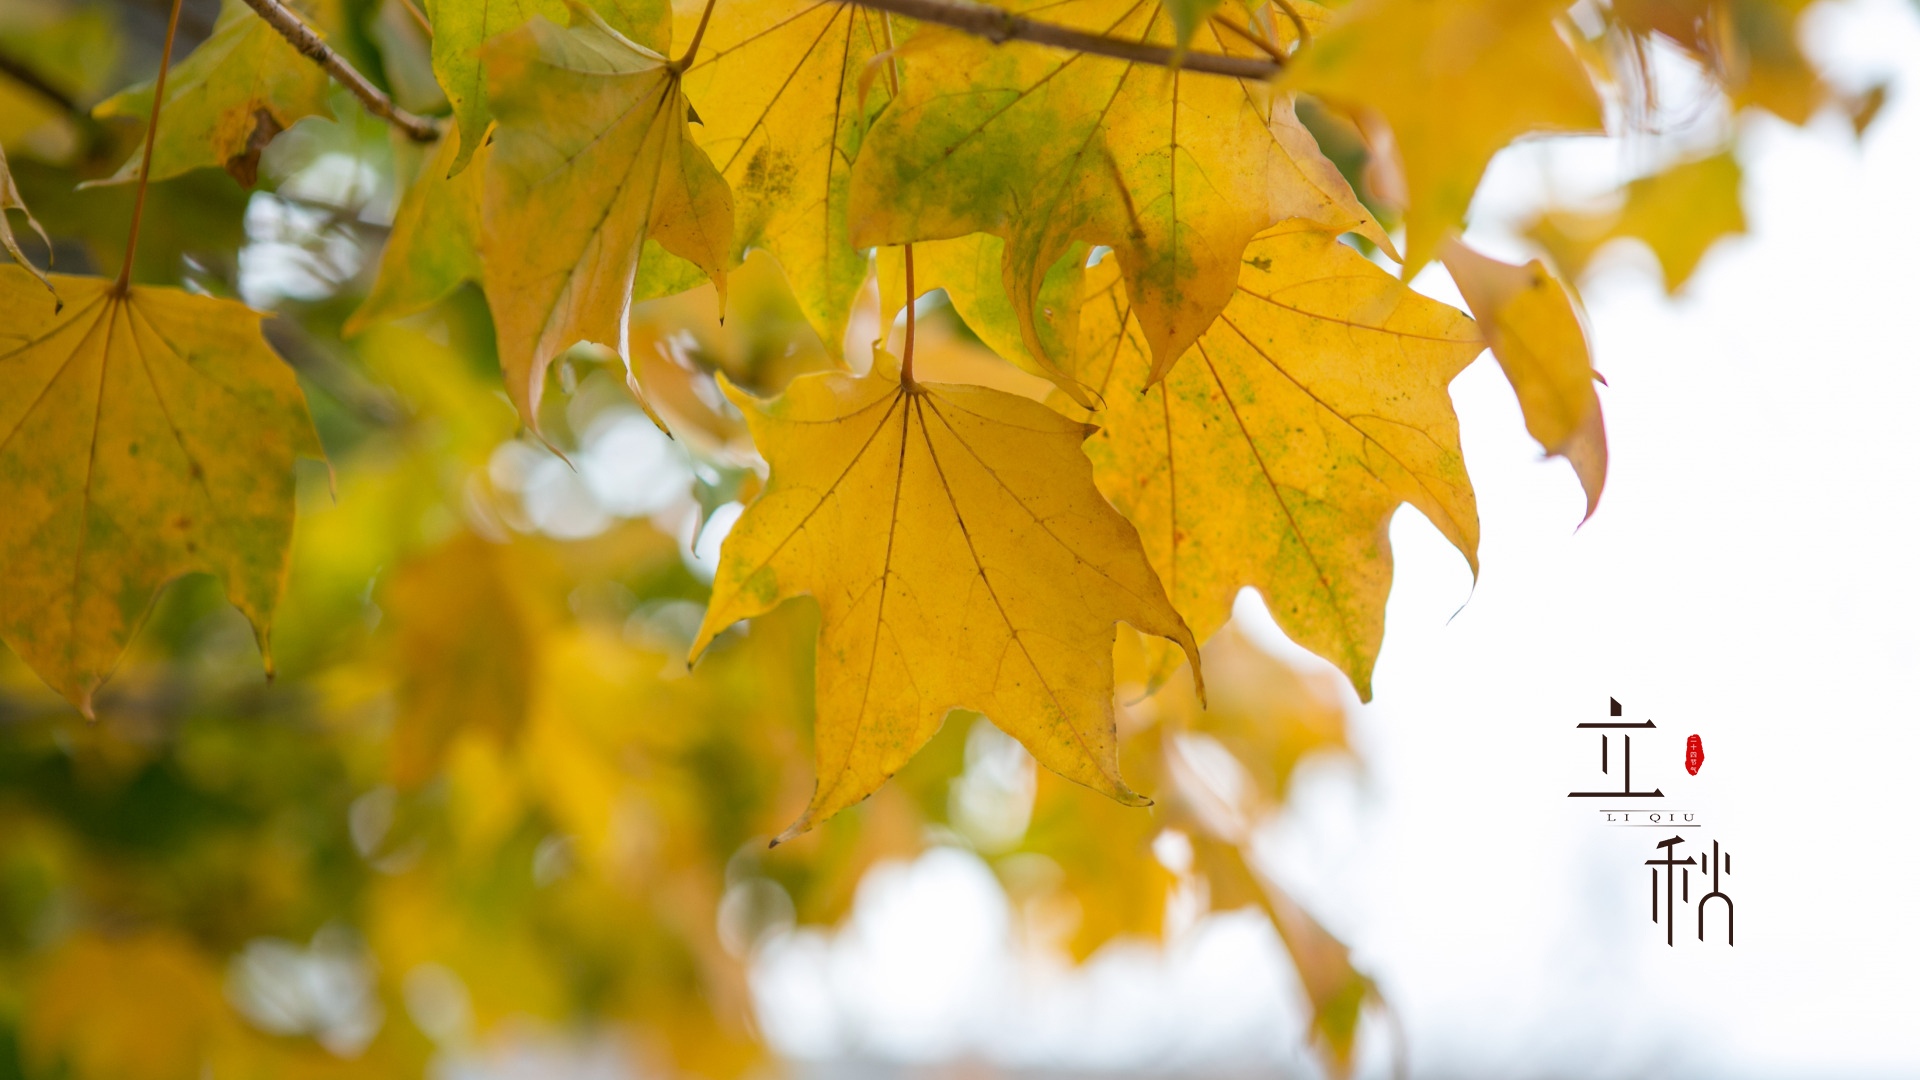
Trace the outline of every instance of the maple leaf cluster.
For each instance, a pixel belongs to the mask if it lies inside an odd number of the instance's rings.
[[[990,858],[1025,911],[1066,913],[1063,945],[1080,958],[1119,934],[1160,934],[1168,889],[1200,881],[1212,907],[1264,909],[1298,966],[1328,1063],[1345,1068],[1371,987],[1339,942],[1261,871],[1250,842],[1304,753],[1345,748],[1337,697],[1251,646],[1229,622],[1236,595],[1253,588],[1281,628],[1370,698],[1392,573],[1388,521],[1410,503],[1478,570],[1479,521],[1448,383],[1490,350],[1541,448],[1570,462],[1594,514],[1606,480],[1607,440],[1576,283],[1614,239],[1645,242],[1677,292],[1717,240],[1744,229],[1732,146],[1632,180],[1611,203],[1545,209],[1520,229],[1548,258],[1511,265],[1462,242],[1469,210],[1493,155],[1523,138],[1629,130],[1656,112],[1656,59],[1680,56],[1733,108],[1804,122],[1836,105],[1863,131],[1886,93],[1833,88],[1793,44],[1799,0],[1352,0],[1008,0],[992,9],[960,0],[634,0],[224,1],[216,19],[176,1],[157,42],[61,0],[34,0],[0,36],[0,442],[0,641],[94,728],[19,696],[23,740],[0,756],[6,858],[103,912],[33,956],[33,1001],[0,1000],[29,1065],[101,1076],[387,1068],[398,1073],[511,1017],[595,1014],[634,1026],[641,1056],[696,1075],[736,1075],[759,1060],[739,965],[757,931],[716,930],[711,913],[777,894],[803,922],[841,918],[862,870],[941,834]],[[240,934],[305,934],[348,910],[381,1000],[413,1018],[362,1037],[322,1015],[235,1018],[215,958],[252,956]],[[682,489],[589,529],[541,528],[531,475],[586,452],[624,414],[671,433]],[[301,273],[319,284],[268,331],[234,290],[265,241],[260,211],[308,222]],[[1011,835],[967,809],[973,723],[1013,738],[1041,767]],[[169,791],[191,820],[137,860],[60,809],[145,784]],[[219,603],[238,609],[279,685],[269,693],[182,675]],[[739,514],[704,576],[678,553],[723,506]],[[1466,313],[1409,286],[1436,261],[1457,285]],[[455,973],[464,1021],[426,1007],[435,971]],[[55,252],[118,277],[43,273],[33,239]],[[309,725],[263,735],[248,722],[283,710]],[[260,1031],[318,1039],[333,1057],[296,1051]],[[1183,866],[1153,855],[1165,833],[1185,838]],[[645,472],[605,483],[636,508]],[[115,79],[142,66],[156,78],[108,96]],[[1219,784],[1219,750],[1244,782]]]

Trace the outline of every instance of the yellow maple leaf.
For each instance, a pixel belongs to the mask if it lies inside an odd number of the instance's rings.
[[[1710,157],[1678,163],[1660,172],[1629,182],[1622,203],[1616,209],[1593,211],[1564,210],[1542,213],[1524,232],[1548,251],[1557,267],[1575,281],[1583,278],[1595,253],[1616,239],[1637,239],[1647,245],[1659,262],[1666,291],[1673,296],[1685,285],[1709,250],[1721,239],[1747,231],[1740,199],[1741,169],[1731,150]]]
[[[982,711],[1051,770],[1125,802],[1143,803],[1118,775],[1112,707],[1114,626],[1120,620],[1178,643],[1197,662],[1193,638],[1166,598],[1131,526],[1100,498],[1080,446],[1090,430],[1036,402],[980,387],[901,383],[890,370],[863,377],[821,373],[796,379],[778,399],[762,403],[729,387],[772,471],[769,483],[726,539],[710,605],[691,654],[696,658],[722,629],[800,594],[812,595],[821,607],[815,792],[805,812],[783,835],[791,836],[869,795],[928,741],[952,708]]]
[[[498,329],[499,351],[509,396],[529,424],[535,426],[546,372],[554,357],[580,341],[594,342],[627,356],[626,322],[642,242],[649,239],[701,268],[723,289],[733,229],[732,202],[725,182],[688,133],[687,106],[677,69],[662,56],[625,38],[590,9],[574,4],[572,28],[563,29],[541,18],[487,43],[481,50],[488,77],[488,99],[497,123],[486,167],[481,248],[484,288]]]
[[[1484,346],[1471,320],[1456,310],[1419,295],[1312,223],[1288,222],[1250,244],[1234,298],[1184,361],[1162,383],[1147,388],[1153,360],[1115,269],[1106,261],[1091,269],[1081,319],[1081,370],[1106,403],[1101,433],[1087,445],[1101,490],[1135,523],[1176,607],[1203,641],[1226,622],[1237,590],[1254,585],[1289,636],[1342,669],[1365,700],[1382,636],[1392,566],[1386,525],[1400,502],[1414,504],[1475,566],[1479,524],[1446,385]],[[1154,665],[1156,682],[1179,658],[1163,652]]]
[[[261,154],[276,135],[308,115],[327,115],[328,74],[306,58],[240,0],[223,0],[220,18],[212,35],[170,72],[152,153],[151,180],[162,180],[202,167],[222,167],[245,187],[254,184]],[[124,117],[146,119],[152,108],[151,84],[128,89],[94,107],[96,118]],[[135,154],[105,184],[139,180],[141,155]]]
[[[1604,428],[1584,321],[1571,292],[1537,259],[1522,267],[1491,259],[1452,239],[1440,250],[1441,258],[1479,323],[1488,345],[1516,393],[1529,432],[1548,453],[1568,458],[1587,495],[1587,518],[1595,511],[1604,486],[1608,459]]]
[[[854,159],[871,117],[888,100],[887,79],[861,85],[875,56],[891,47],[883,13],[830,0],[728,0],[717,5],[700,55],[685,73],[686,92],[700,115],[701,141],[729,183],[735,200],[734,256],[737,261],[750,248],[765,248],[779,261],[807,318],[835,358],[839,357],[853,299],[865,278],[869,257],[847,237],[849,184]]]
[[[1066,357],[1048,354],[1034,312],[1045,276],[1075,241],[1114,247],[1159,373],[1181,356],[1227,302],[1234,290],[1240,254],[1255,233],[1283,218],[1310,219],[1332,232],[1360,231],[1387,247],[1388,240],[1293,114],[1290,97],[1263,85],[1013,42],[1002,45],[956,31],[924,26],[906,48],[908,72],[902,95],[877,122],[855,165],[851,235],[862,245],[896,244],[989,232],[1004,238],[1003,281],[1019,316],[1028,350],[1071,397],[1089,406]],[[1041,9],[1049,21],[1114,37],[1172,44],[1173,21],[1160,5],[1104,0],[1010,4],[1018,12]],[[1228,55],[1267,57],[1251,43],[1209,22],[1195,38],[1209,50]]]
[[[451,105],[460,139],[458,148],[446,163],[447,174],[463,172],[480,144],[491,117],[487,100],[486,79],[480,55],[482,45],[490,39],[523,26],[538,15],[558,24],[567,20],[567,0],[427,0],[432,29],[431,55],[434,73]],[[667,0],[592,0],[591,6],[622,35],[642,45],[666,47],[671,13]]]
[[[293,459],[322,453],[292,371],[264,345],[256,313],[237,303],[161,288],[133,287],[121,293],[107,280],[56,275],[50,280],[66,306],[58,314],[24,269],[0,266],[0,507],[0,636],[52,687],[90,715],[92,694],[113,668],[159,587],[196,570],[213,574],[253,625],[265,656],[270,618],[285,578],[293,516]]]
[[[1403,171],[1407,199],[1405,272],[1409,277],[1432,258],[1444,237],[1461,223],[1488,162],[1499,149],[1529,132],[1596,132],[1603,126],[1600,102],[1587,71],[1556,29],[1554,19],[1566,6],[1556,0],[1358,0],[1290,64],[1281,85],[1321,96],[1343,107],[1377,112],[1391,128]]]

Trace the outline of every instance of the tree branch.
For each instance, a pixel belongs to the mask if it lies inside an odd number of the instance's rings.
[[[1267,57],[1242,57],[1200,52],[1182,52],[1172,47],[1114,38],[1030,19],[971,0],[845,0],[858,6],[948,26],[1001,44],[1014,39],[1080,52],[1189,71],[1253,80],[1271,80],[1283,70],[1283,63]]]
[[[302,54],[315,62],[359,99],[369,112],[391,123],[417,142],[432,142],[440,136],[434,122],[401,109],[392,100],[332,49],[296,14],[277,0],[244,0],[256,13]]]

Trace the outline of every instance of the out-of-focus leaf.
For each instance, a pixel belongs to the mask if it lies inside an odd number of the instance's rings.
[[[1610,14],[1630,33],[1643,38],[1657,33],[1687,53],[1718,81],[1736,107],[1757,105],[1794,124],[1805,124],[1832,94],[1799,46],[1796,24],[1812,0],[1621,0],[1609,6]]]
[[[1710,157],[1679,163],[1653,175],[1635,180],[1626,186],[1623,204],[1613,211],[1549,211],[1536,218],[1524,232],[1545,248],[1557,267],[1573,281],[1584,277],[1595,252],[1616,239],[1629,238],[1643,241],[1658,259],[1668,295],[1678,294],[1709,250],[1723,238],[1745,233],[1747,227],[1740,196],[1741,169],[1731,150]]]
[[[235,1020],[222,999],[218,972],[198,950],[172,933],[161,931],[117,939],[88,935],[72,938],[49,960],[34,985],[22,1032],[22,1048],[30,1068],[50,1075],[61,1066],[76,1080],[195,1080],[209,1070],[218,1039],[229,1038]]]
[[[1434,256],[1445,236],[1460,225],[1490,158],[1513,140],[1537,132],[1597,132],[1603,127],[1599,97],[1578,58],[1560,36],[1554,20],[1565,7],[1556,0],[1359,0],[1341,12],[1332,27],[1296,56],[1281,84],[1317,95],[1346,109],[1377,112],[1392,129],[1408,195],[1405,274],[1410,277]]]
[[[1334,687],[1274,658],[1248,639],[1231,621],[1210,638],[1202,652],[1208,683],[1208,702],[1201,709],[1185,673],[1177,674],[1150,702],[1162,730],[1197,732],[1216,739],[1238,759],[1255,785],[1251,798],[1265,807],[1278,807],[1286,801],[1294,768],[1309,754],[1348,752],[1345,714]]]
[[[66,3],[61,0],[13,0],[0,15],[0,52],[23,66],[32,76],[69,100],[83,105],[96,100],[120,67],[122,44],[115,12],[103,5]],[[82,119],[69,114],[59,101],[0,72],[0,147],[49,163],[68,163],[90,148]]]
[[[469,533],[398,570],[384,601],[399,629],[393,657],[401,690],[390,762],[394,781],[404,788],[417,787],[436,774],[455,734],[474,731],[510,746],[525,721],[538,659],[537,629],[528,604],[501,563],[506,553]]]
[[[1251,866],[1246,847],[1199,835],[1194,840],[1196,869],[1207,879],[1215,905],[1223,910],[1257,903],[1269,917],[1289,955],[1313,1009],[1312,1034],[1327,1052],[1334,1075],[1343,1077],[1350,1068],[1362,1007],[1376,995],[1371,981],[1352,966],[1349,950],[1290,896]]]
[[[358,334],[373,322],[417,312],[435,304],[464,281],[479,281],[482,268],[478,252],[482,170],[466,170],[450,175],[463,136],[453,131],[441,139],[400,202],[374,284],[342,330],[348,337]]]
[[[1608,459],[1604,427],[1584,321],[1571,293],[1538,259],[1521,267],[1489,258],[1454,240],[1442,247],[1440,256],[1477,319],[1488,345],[1514,389],[1530,432],[1548,453],[1568,458],[1586,492],[1588,518],[1596,510],[1604,486]]]

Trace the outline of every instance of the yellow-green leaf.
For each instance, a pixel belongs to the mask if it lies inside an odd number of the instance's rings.
[[[432,68],[451,104],[461,144],[448,165],[449,173],[462,172],[479,146],[492,115],[488,107],[486,79],[479,53],[485,41],[521,27],[537,16],[563,25],[568,19],[568,0],[427,0],[432,27]],[[619,34],[650,48],[667,48],[671,10],[666,0],[592,0],[590,4]]]
[[[834,0],[721,0],[716,5],[700,53],[685,75],[686,91],[700,118],[700,140],[732,188],[736,213],[733,257],[737,262],[749,248],[766,248],[784,268],[799,304],[832,356],[839,359],[851,304],[867,273],[868,255],[847,238],[849,184],[854,159],[871,118],[888,99],[888,81],[867,70],[874,57],[889,48],[885,14]]]
[[[1588,74],[1553,22],[1566,7],[1562,0],[1359,0],[1342,12],[1331,28],[1296,56],[1281,84],[1315,94],[1346,108],[1372,111],[1385,119],[1397,145],[1407,193],[1405,273],[1410,276],[1431,260],[1445,236],[1461,224],[1486,166],[1497,150],[1529,132],[1593,132],[1602,129],[1601,104]]]
[[[1472,321],[1459,311],[1425,298],[1310,223],[1289,222],[1249,245],[1236,294],[1216,322],[1162,384],[1148,386],[1153,360],[1115,269],[1106,261],[1091,270],[1081,318],[1082,368],[1107,404],[1099,435],[1087,444],[1101,490],[1135,523],[1176,607],[1203,642],[1226,621],[1239,588],[1254,585],[1291,638],[1344,670],[1365,700],[1382,637],[1392,567],[1386,526],[1400,503],[1415,505],[1475,566],[1479,525],[1446,385],[1484,346]],[[1155,666],[1162,675],[1178,657],[1163,654]]]
[[[26,271],[0,266],[0,507],[0,635],[42,678],[86,712],[163,584],[188,572],[210,572],[253,625],[265,656],[271,615],[284,581],[293,519],[294,456],[320,454],[294,373],[263,343],[256,313],[237,303],[158,288],[135,287],[120,295],[106,280],[55,275],[51,282],[66,306],[58,315]]]
[[[260,155],[275,136],[306,116],[327,114],[328,77],[323,69],[305,57],[240,0],[223,0],[221,16],[211,37],[170,70],[153,151],[151,178],[160,181],[203,166],[223,168],[245,187],[255,183]],[[146,121],[153,105],[151,83],[126,90],[95,107],[96,118],[124,117]],[[119,183],[139,179],[140,156],[136,153],[106,183]]]
[[[687,106],[676,71],[662,56],[625,38],[590,10],[575,6],[570,30],[540,19],[488,43],[482,50],[496,128],[485,169],[481,253],[484,287],[497,326],[499,351],[509,395],[528,424],[535,424],[547,367],[560,353],[584,339],[627,355],[626,317],[642,243],[648,239],[702,268],[723,290],[732,234],[732,202],[725,182],[688,133]]]
[[[981,711],[1052,770],[1122,801],[1142,802],[1119,776],[1113,711],[1113,642],[1117,620],[1177,642],[1198,664],[1193,639],[1168,601],[1131,526],[1101,499],[1080,446],[1090,430],[1033,401],[978,387],[924,384],[908,387],[885,370],[865,378],[825,373],[798,378],[780,398],[764,403],[730,389],[772,471],[768,486],[742,516],[723,546],[713,597],[693,650],[695,657],[723,629],[798,595],[811,595],[821,607],[815,793],[789,836],[870,795],[930,738],[953,708]]]
[[[1028,351],[1054,369],[1051,376],[1084,406],[1092,401],[1074,387],[1069,358],[1048,354],[1038,332],[1037,301],[1046,274],[1075,241],[1113,247],[1160,374],[1203,332],[1234,291],[1240,254],[1255,233],[1283,218],[1310,219],[1332,232],[1360,230],[1384,245],[1387,239],[1293,115],[1290,99],[1262,85],[1013,42],[1002,45],[956,31],[926,26],[912,40],[903,95],[876,123],[855,166],[851,231],[855,243],[885,245],[990,232],[1004,239],[1003,280],[1022,323]],[[1161,6],[1118,0],[1012,4],[1017,12],[1039,11],[1049,21],[1117,37],[1169,44],[1175,31]],[[1226,55],[1266,55],[1249,42],[1209,23],[1195,43]]]
[[[1607,446],[1584,322],[1571,292],[1537,259],[1522,267],[1491,259],[1452,239],[1441,250],[1441,258],[1478,321],[1488,345],[1516,393],[1530,434],[1550,453],[1568,458],[1587,495],[1587,517],[1597,508],[1607,473]]]
[[[437,144],[399,204],[374,283],[367,296],[342,329],[346,336],[356,335],[373,322],[421,311],[448,295],[463,281],[481,279],[478,243],[482,186],[480,169],[452,172],[464,136],[450,130]]]

